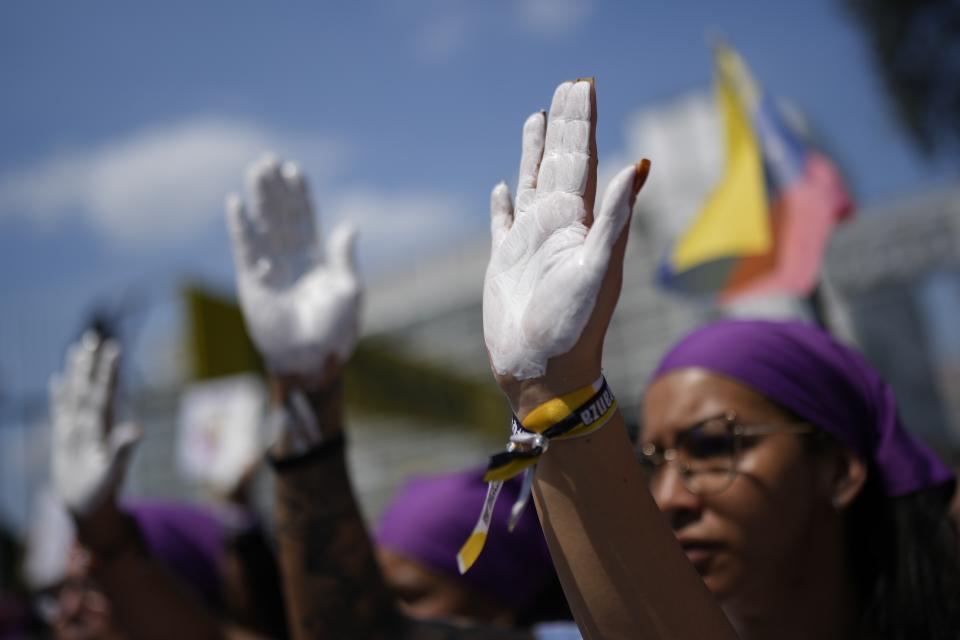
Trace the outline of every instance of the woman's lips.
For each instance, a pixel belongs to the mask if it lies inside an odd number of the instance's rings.
[[[718,551],[722,549],[723,545],[719,543],[711,541],[695,540],[680,540],[681,545],[687,558],[701,574],[706,568]]]

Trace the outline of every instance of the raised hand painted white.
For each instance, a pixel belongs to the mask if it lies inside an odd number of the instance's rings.
[[[325,261],[305,180],[293,162],[281,164],[276,156],[267,154],[247,170],[247,185],[251,201],[248,208],[237,195],[228,196],[226,209],[236,264],[238,293],[249,333],[272,372],[282,375],[322,376],[329,356],[335,355],[342,364],[348,359],[357,341],[361,290],[353,253],[356,232],[345,224],[334,230],[327,245],[329,259]]]
[[[115,384],[120,354],[119,345],[112,340],[102,341],[91,331],[68,350],[64,373],[53,376],[50,383],[50,408],[53,425],[52,450],[52,468],[54,487],[66,507],[73,513],[83,516],[96,510],[106,499],[114,494],[123,480],[134,446],[141,439],[141,431],[133,424],[124,424],[111,428]]]
[[[498,374],[527,379],[544,375],[548,359],[569,352],[577,342],[593,311],[612,249],[630,214],[630,203],[636,170],[634,166],[623,169],[610,183],[592,225],[588,226],[585,198],[591,162],[591,82],[565,82],[556,89],[550,109],[549,123],[543,111],[530,116],[524,124],[516,212],[507,185],[498,183],[491,195],[492,251],[485,278],[483,301],[484,337],[493,367]]]

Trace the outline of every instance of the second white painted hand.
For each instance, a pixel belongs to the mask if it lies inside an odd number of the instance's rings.
[[[325,259],[304,178],[295,164],[289,162],[282,165],[276,157],[268,154],[248,169],[247,179],[251,202],[249,209],[237,195],[227,198],[227,213],[236,263],[238,292],[245,319],[252,338],[271,371],[280,375],[316,376],[322,373],[331,355],[342,363],[350,357],[358,338],[361,289],[353,254],[355,231],[345,224],[334,230],[327,244],[327,255]]]

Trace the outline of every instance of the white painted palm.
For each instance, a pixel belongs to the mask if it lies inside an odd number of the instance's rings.
[[[517,199],[515,210],[506,184],[496,185],[491,196],[492,253],[485,277],[483,300],[484,338],[495,373],[523,380],[543,376],[549,359],[566,353],[576,345],[592,313],[615,244],[629,216],[637,171],[634,165],[623,170],[611,182],[595,217],[592,210],[596,171],[596,155],[594,145],[593,83],[589,81],[565,82],[556,89],[548,117],[542,112],[531,115],[524,124]]]
[[[134,447],[141,437],[140,429],[132,424],[112,426],[112,413],[120,349],[114,340],[103,341],[91,331],[68,350],[64,372],[53,376],[50,383],[50,409],[53,426],[51,460],[54,487],[65,506],[76,515],[84,516],[95,511],[116,493],[124,478]]]
[[[358,336],[361,289],[353,254],[355,232],[345,224],[335,229],[327,244],[327,257],[323,252],[305,180],[293,162],[281,164],[275,156],[268,154],[248,169],[246,180],[251,203],[247,207],[236,194],[227,198],[227,214],[236,264],[238,294],[249,333],[270,370],[279,375],[321,376],[332,355],[341,363],[347,360],[354,349]]]

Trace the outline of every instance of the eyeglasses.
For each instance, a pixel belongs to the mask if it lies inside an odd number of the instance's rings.
[[[687,490],[699,495],[713,495],[722,492],[731,484],[738,473],[741,456],[750,438],[777,433],[808,434],[816,432],[810,424],[796,423],[781,425],[743,425],[738,423],[736,413],[731,411],[718,416],[707,418],[678,434],[674,448],[662,449],[652,443],[644,444],[638,453],[638,457],[652,491],[661,480],[664,464],[673,462]]]

